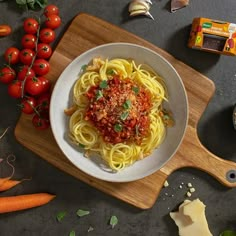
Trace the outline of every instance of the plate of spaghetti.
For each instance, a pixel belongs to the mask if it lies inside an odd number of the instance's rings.
[[[52,131],[58,145],[65,155],[77,168],[94,177],[111,182],[127,182],[137,180],[147,176],[160,169],[177,151],[183,139],[188,121],[188,101],[183,82],[173,66],[165,59],[154,51],[139,45],[127,43],[110,43],[95,47],[85,52],[73,60],[65,69],[55,84],[52,94],[50,108],[50,118]]]

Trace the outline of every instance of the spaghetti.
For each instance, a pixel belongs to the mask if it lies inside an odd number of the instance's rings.
[[[167,99],[167,91],[163,79],[149,67],[143,64],[138,65],[132,60],[119,58],[102,60],[101,58],[95,58],[92,64],[88,65],[74,85],[73,90],[73,106],[64,112],[70,115],[69,128],[69,135],[72,141],[84,150],[88,156],[92,153],[98,154],[112,170],[118,171],[151,154],[163,142],[166,132],[166,127],[174,124],[168,112],[163,109],[162,102]]]

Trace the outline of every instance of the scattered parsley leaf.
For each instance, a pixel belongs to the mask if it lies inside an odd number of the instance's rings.
[[[110,224],[112,227],[113,229],[118,223],[118,218],[117,217],[113,215],[114,216],[111,216],[110,220]]]
[[[139,93],[139,87],[132,87],[132,89],[136,95]]]
[[[104,80],[100,82],[99,86],[102,90],[103,89],[107,88],[108,84],[106,80]]]
[[[64,211],[60,212],[59,212],[56,217],[57,221],[60,222],[63,220],[66,215],[66,212]]]
[[[223,232],[219,235],[222,236],[236,236],[236,231],[227,230]]]
[[[114,130],[117,132],[121,132],[122,130],[122,125],[120,124],[115,124],[114,126]]]
[[[71,232],[70,230],[69,236],[75,236],[75,231],[73,229]]]
[[[84,73],[86,71],[87,65],[86,64],[82,66],[81,65],[80,73]]]
[[[77,216],[82,217],[90,214],[90,211],[80,209],[76,212]]]
[[[129,115],[129,113],[130,112],[126,111],[122,113],[120,117],[122,121],[123,119],[123,121],[126,120]]]
[[[116,72],[112,69],[108,69],[106,73],[109,75],[114,75],[115,73]]]
[[[96,100],[98,100],[103,97],[103,94],[101,90],[97,90],[96,95]]]
[[[81,148],[85,148],[85,145],[84,145],[80,143],[79,144],[80,149]]]
[[[123,107],[126,109],[130,109],[132,105],[131,100],[128,99],[124,102]]]

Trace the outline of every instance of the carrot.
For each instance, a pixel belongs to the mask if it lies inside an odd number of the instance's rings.
[[[0,197],[0,213],[4,213],[18,211],[36,207],[46,204],[56,197],[56,196],[51,194],[45,193],[38,193],[34,194],[30,194],[14,196],[4,197]]]
[[[2,192],[8,190],[12,188],[18,184],[19,184],[26,180],[31,180],[29,179],[15,180],[11,180],[8,176],[7,178],[0,178],[0,192]]]

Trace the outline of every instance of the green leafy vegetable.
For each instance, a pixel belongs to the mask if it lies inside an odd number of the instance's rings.
[[[80,149],[81,148],[85,148],[85,145],[84,145],[80,143],[79,144]]]
[[[82,217],[90,214],[90,211],[80,209],[76,212],[77,216]]]
[[[108,85],[106,80],[104,80],[100,82],[99,86],[102,90],[103,89],[107,88]]]
[[[69,236],[75,236],[76,235],[74,230],[72,230],[71,232],[70,230]]]
[[[115,124],[114,126],[114,130],[117,132],[121,132],[122,130],[122,125],[120,124]]]
[[[135,92],[136,96],[139,92],[139,87],[132,87],[132,90]]]
[[[236,231],[228,230],[227,230],[223,232],[219,235],[222,236],[236,236]]]
[[[132,105],[131,100],[128,99],[124,102],[123,107],[126,109],[130,109]]]
[[[29,9],[34,10],[38,8],[45,8],[48,3],[48,0],[16,0],[16,4],[20,7],[24,8],[28,10]]]
[[[122,113],[120,117],[122,121],[123,119],[123,121],[126,120],[129,115],[129,113],[130,112],[126,111]]]
[[[57,221],[60,222],[63,220],[66,215],[66,212],[64,211],[60,212],[59,212],[56,217]]]
[[[110,220],[110,224],[112,227],[113,229],[118,223],[118,218],[114,215],[112,216],[111,216]]]

